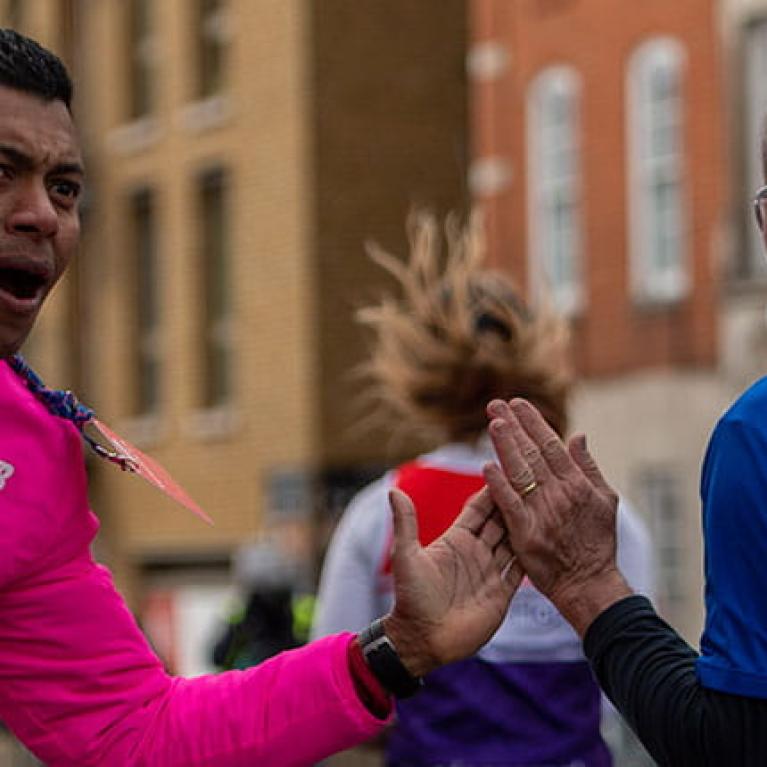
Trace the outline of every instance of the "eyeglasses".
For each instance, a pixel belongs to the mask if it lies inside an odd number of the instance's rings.
[[[754,211],[758,226],[761,231],[764,231],[767,220],[767,184],[758,189],[753,198]]]

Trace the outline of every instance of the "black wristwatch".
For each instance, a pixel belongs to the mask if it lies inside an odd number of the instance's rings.
[[[359,634],[358,639],[364,657],[372,672],[384,688],[391,694],[398,698],[405,698],[414,695],[423,685],[422,678],[411,675],[403,664],[392,641],[385,633],[383,623],[383,617],[374,621],[364,630]]]

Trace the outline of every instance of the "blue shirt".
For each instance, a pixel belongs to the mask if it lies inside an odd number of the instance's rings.
[[[737,400],[718,422],[710,440],[702,468],[701,485],[705,550],[705,588],[706,618],[697,670],[702,686],[723,692],[767,699],[767,377],[754,384]]]

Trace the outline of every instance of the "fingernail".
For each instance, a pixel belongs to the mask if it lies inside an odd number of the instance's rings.
[[[491,421],[489,428],[495,433],[498,434],[504,431],[507,425],[505,420],[501,418],[496,418]]]
[[[494,417],[500,417],[504,414],[505,410],[505,403],[499,400],[494,400],[489,403],[487,410],[490,415]]]

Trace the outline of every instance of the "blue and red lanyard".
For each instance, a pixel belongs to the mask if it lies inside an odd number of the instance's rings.
[[[85,432],[85,428],[95,417],[94,411],[80,402],[71,391],[48,389],[42,380],[30,367],[20,354],[15,354],[9,360],[9,364],[16,374],[23,379],[28,389],[46,408],[51,414],[69,421],[77,427],[85,441],[98,456],[115,464],[125,471],[133,471],[131,460],[127,457],[106,448]]]

